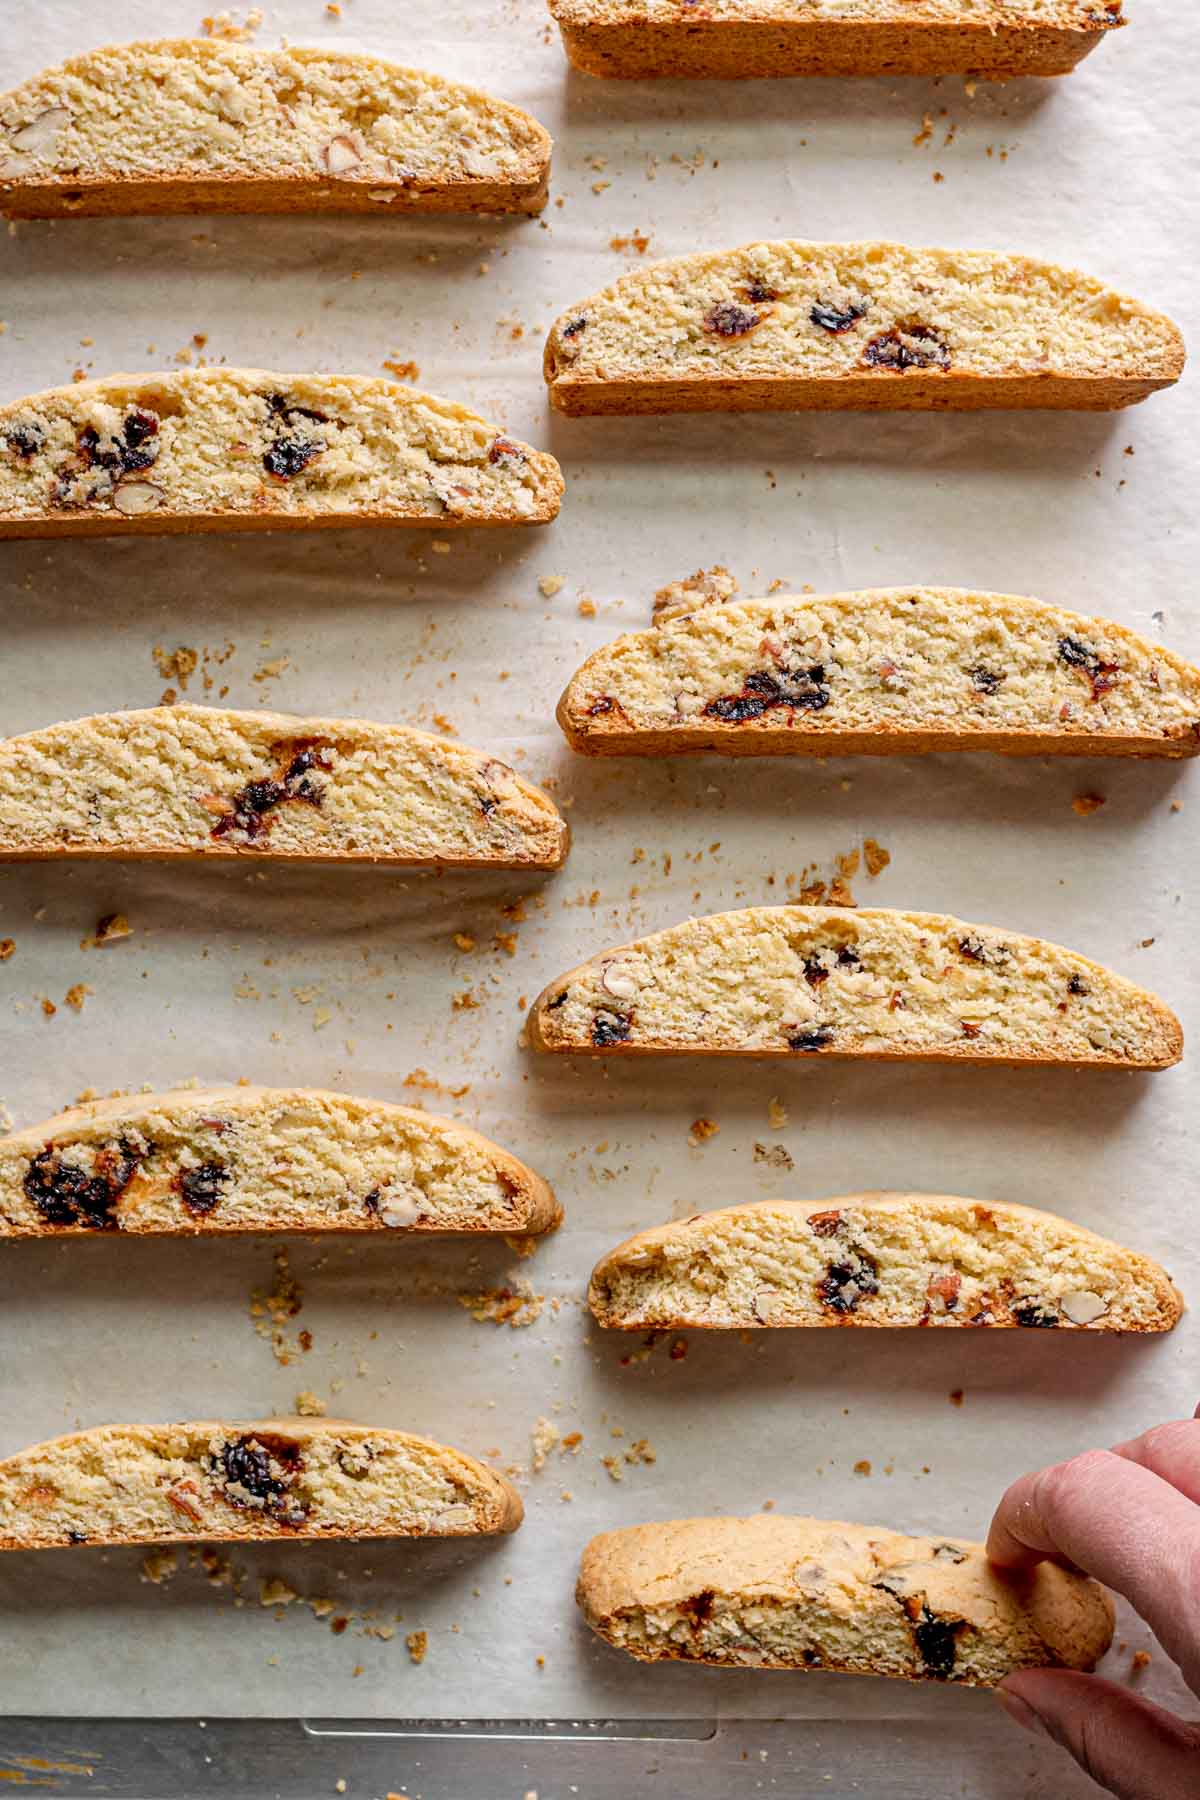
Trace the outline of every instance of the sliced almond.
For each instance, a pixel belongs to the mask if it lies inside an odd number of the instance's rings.
[[[411,1227],[420,1215],[420,1204],[415,1198],[401,1193],[388,1197],[379,1215],[383,1224],[391,1228],[404,1228]]]
[[[1084,1326],[1093,1323],[1108,1311],[1107,1303],[1091,1289],[1065,1293],[1060,1300],[1061,1310],[1074,1325]]]
[[[599,984],[603,990],[615,998],[624,999],[634,999],[638,992],[638,983],[629,968],[610,963],[604,966],[600,975]]]
[[[344,174],[358,167],[364,161],[361,149],[352,137],[343,134],[334,137],[325,145],[321,153],[321,160],[328,173],[335,176]]]
[[[25,155],[40,155],[53,150],[60,132],[71,122],[72,116],[68,109],[61,107],[51,107],[12,134],[11,143],[13,149]]]
[[[136,516],[156,510],[161,506],[165,498],[164,490],[155,484],[145,481],[125,481],[118,486],[113,498],[113,504],[116,509],[127,516]]]

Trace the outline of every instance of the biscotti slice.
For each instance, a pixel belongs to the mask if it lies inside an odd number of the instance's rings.
[[[0,95],[0,210],[12,217],[232,212],[539,212],[545,204],[551,139],[530,115],[472,88],[368,55],[288,47],[270,51],[222,41],[183,39],[110,46],[73,58]]]
[[[100,1426],[50,1440],[0,1461],[0,1550],[53,1548],[68,1545],[325,1538],[348,1539],[490,1535],[515,1530],[523,1519],[522,1503],[510,1483],[472,1457],[422,1437],[333,1419],[282,1417],[246,1422],[208,1421]]]
[[[411,728],[367,722],[179,705],[95,716],[57,724],[0,743],[0,860],[73,856],[252,856],[436,866],[556,867],[565,859],[568,828],[550,798],[495,757]]]
[[[801,905],[760,907],[697,918],[602,954],[549,984],[529,1011],[529,1040],[539,1050],[575,1054],[742,1054],[760,1057],[814,1056],[1144,1069],[1166,1069],[1183,1055],[1179,1021],[1155,996],[1076,953],[1025,935],[932,913]]]
[[[882,1527],[761,1514],[748,1518],[715,1517],[639,1525],[595,1536],[583,1551],[576,1598],[589,1624],[602,1638],[642,1661],[682,1660],[719,1666],[812,1670],[992,1686],[1017,1669],[1037,1666],[1091,1670],[1111,1644],[1115,1614],[1107,1590],[1089,1578],[1044,1561],[1022,1577],[1003,1573],[988,1563],[982,1544],[930,1537],[910,1537]]]
[[[0,538],[376,525],[526,525],[555,518],[564,486],[555,458],[517,441],[463,407],[376,377],[279,373],[213,367],[136,375],[117,375],[45,391],[0,407]]]
[[[241,1086],[179,1090],[89,1103],[0,1139],[0,1237],[46,1237],[112,1231],[140,1234],[217,1234],[270,1231],[536,1234],[555,1228],[562,1213],[547,1182],[517,1159],[470,1128],[411,1108],[324,1091]]]
[[[553,407],[570,415],[705,411],[1038,408],[1105,410],[1126,406],[1178,380],[1185,360],[1182,337],[1169,318],[1087,276],[1030,257],[974,250],[916,249],[890,242],[829,243],[784,240],[752,243],[730,251],[689,255],[643,266],[562,314],[549,333],[543,365]]]
[[[702,750],[737,755],[888,753],[956,750],[1173,757],[1200,753],[1200,670],[1120,626],[1023,597],[948,588],[890,588],[821,596],[781,595],[766,599],[728,600],[665,616],[653,628],[624,636],[590,656],[561,696],[557,718],[572,747],[588,755],[653,755]]]
[[[1069,71],[1110,31],[1124,24],[1121,0],[929,0],[765,0],[719,0],[699,8],[680,0],[549,0],[569,58],[575,66],[594,75],[629,78],[927,75],[962,73],[996,78],[1060,75]]]
[[[618,1246],[594,1267],[588,1303],[601,1326],[625,1330],[825,1327],[1036,1327],[1115,1332],[1169,1331],[1181,1317],[1182,1301],[1164,1271],[1150,1260],[1059,1217],[1024,1206],[941,1195],[884,1192],[855,1194],[821,1201],[767,1201],[708,1212],[640,1233]]]

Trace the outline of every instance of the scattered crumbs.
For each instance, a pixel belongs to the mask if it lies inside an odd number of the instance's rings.
[[[679,612],[691,611],[705,605],[722,603],[731,599],[739,590],[739,583],[724,565],[715,565],[709,570],[700,569],[657,590],[653,600],[652,617],[656,623]]]
[[[81,951],[101,947],[119,941],[132,935],[132,928],[126,916],[118,913],[102,916],[97,923],[93,934],[84,938],[80,942]]]
[[[67,992],[64,997],[64,1003],[77,1012],[81,1012],[86,998],[94,993],[94,989],[85,983],[75,983]]]
[[[255,683],[262,684],[278,678],[290,665],[290,657],[286,655],[264,662],[250,677]]]
[[[1183,811],[1183,803],[1177,799],[1173,799],[1170,803],[1170,812],[1177,814]],[[12,940],[6,940],[8,943]]]
[[[770,1512],[774,1510],[776,1502],[772,1499],[767,1499],[762,1503],[761,1510],[765,1512]]]
[[[160,644],[153,647],[151,654],[161,680],[178,683],[179,688],[186,690],[190,679],[199,664],[199,653],[195,648],[180,645],[170,651]]]
[[[299,1594],[280,1578],[267,1578],[260,1585],[259,1604],[266,1609],[275,1606],[288,1606],[299,1599]]]
[[[518,935],[514,933],[494,933],[493,940],[495,947],[511,957],[516,955],[518,944]]]
[[[1150,1666],[1152,1660],[1151,1653],[1143,1649],[1134,1652],[1130,1664],[1130,1676],[1136,1676]]]
[[[544,1417],[539,1417],[531,1433],[532,1457],[532,1470],[538,1474],[545,1466],[550,1453],[560,1441],[560,1434],[553,1422]]]
[[[1139,947],[1144,948],[1150,948],[1155,944],[1156,940],[1153,936],[1139,940]]]
[[[862,1477],[869,1477],[872,1472],[872,1466],[870,1461],[866,1459],[861,1459],[853,1465],[853,1473]]]
[[[48,1017],[54,1016],[57,1012],[57,1006],[46,996],[41,997],[41,1009],[44,1015]]]
[[[602,1464],[608,1473],[611,1480],[617,1483],[623,1482],[624,1476],[624,1466],[621,1458],[616,1455],[610,1455],[599,1458]]]
[[[557,576],[542,576],[537,583],[540,594],[545,598],[552,598],[560,592],[565,584],[564,578]]]
[[[415,361],[410,360],[400,361],[392,359],[388,359],[383,361],[381,366],[398,380],[404,382],[416,381],[419,377],[420,371]]]
[[[420,1066],[411,1071],[403,1078],[402,1087],[434,1093],[441,1093],[453,1098],[461,1098],[470,1091],[470,1083],[457,1086],[449,1086],[440,1082]]]
[[[142,1560],[140,1578],[144,1582],[160,1585],[176,1573],[178,1566],[178,1555],[174,1549],[168,1548],[151,1552]]]
[[[868,876],[875,879],[891,862],[891,853],[873,838],[868,837],[863,839],[863,853]]]
[[[257,1335],[270,1341],[275,1359],[284,1367],[292,1361],[297,1347],[289,1342],[285,1328],[287,1321],[296,1316],[302,1309],[302,1290],[291,1274],[287,1251],[281,1247],[274,1252],[275,1280],[270,1291],[254,1290],[251,1295],[249,1311]]]
[[[860,850],[856,847],[849,851],[836,854],[835,861],[839,874],[848,881],[858,874],[861,862],[861,855]]]
[[[613,185],[607,179],[591,183],[591,190],[594,195],[599,195]]]
[[[455,932],[454,937],[454,943],[459,950],[464,953],[469,953],[475,950],[477,940],[467,932]]]
[[[328,1410],[327,1402],[310,1390],[303,1390],[296,1394],[294,1404],[297,1415],[309,1417],[324,1417]]]
[[[639,255],[643,255],[651,242],[651,236],[635,230],[627,236],[614,236],[609,241],[609,249],[619,253],[632,249]]]
[[[676,1361],[683,1360],[688,1354],[688,1343],[686,1338],[680,1337],[673,1340],[670,1346],[669,1353],[670,1360]]]
[[[458,1303],[479,1323],[487,1322],[516,1329],[532,1325],[542,1313],[545,1303],[545,1296],[534,1293],[528,1284],[515,1287],[505,1287],[473,1293],[461,1293],[457,1295]]]
[[[451,1004],[453,1010],[474,1010],[480,1008],[481,1002],[477,994],[472,989],[466,989],[452,995]]]
[[[688,1136],[688,1144],[693,1147],[698,1147],[719,1133],[720,1125],[715,1121],[706,1117],[700,1117],[693,1121]]]
[[[592,617],[596,616],[597,609],[594,600],[585,597],[580,599],[577,606],[577,610],[580,616],[585,617]]]
[[[921,127],[911,140],[914,147],[921,147],[932,140],[934,129],[933,115],[927,112],[922,115]]]
[[[955,1389],[949,1393],[948,1398],[951,1404],[957,1407],[962,1407],[964,1400],[964,1389]]]
[[[1095,793],[1084,793],[1074,797],[1071,803],[1073,811],[1080,816],[1087,816],[1101,808],[1106,802],[1106,797]]]
[[[578,1455],[581,1449],[584,1440],[582,1431],[576,1430],[564,1435],[561,1440],[560,1453],[565,1454]]]
[[[770,1146],[756,1141],[753,1146],[753,1159],[756,1164],[763,1164],[773,1169],[791,1171],[795,1166],[793,1157],[783,1145]]]
[[[654,1466],[657,1461],[657,1455],[653,1446],[647,1438],[634,1441],[624,1453],[624,1461],[631,1466],[641,1465]]]
[[[534,1255],[540,1247],[540,1241],[538,1237],[530,1235],[516,1236],[505,1234],[504,1241],[509,1250],[520,1259],[525,1259]]]
[[[405,1642],[411,1660],[414,1665],[420,1665],[425,1660],[428,1649],[428,1635],[426,1631],[422,1630],[412,1632],[406,1635]]]
[[[454,736],[458,735],[457,728],[443,712],[435,712],[432,716],[432,721],[439,730],[447,735]]]
[[[340,1776],[334,1785],[334,1791],[339,1794],[345,1794],[347,1791],[347,1783],[346,1778]]]
[[[932,180],[935,184],[939,184],[943,182],[945,178],[942,172],[935,170],[932,174]]]
[[[243,22],[239,23],[234,12],[226,10],[202,18],[201,27],[204,35],[228,41],[244,41],[253,37],[261,25],[263,18],[262,10],[256,7],[248,11]]]
[[[8,960],[13,956],[16,947],[15,940],[10,937],[0,939],[0,962],[4,962]]]

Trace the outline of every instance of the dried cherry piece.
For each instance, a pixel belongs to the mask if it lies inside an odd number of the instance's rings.
[[[568,322],[561,330],[560,336],[567,339],[573,338],[585,330],[588,322],[586,317],[582,316]]]
[[[761,717],[770,710],[780,707],[817,711],[822,710],[830,703],[831,695],[827,684],[824,665],[816,664],[805,668],[786,669],[777,674],[766,670],[753,672],[746,677],[740,694],[721,696],[705,704],[704,714],[727,723],[741,723]]]
[[[763,322],[762,316],[731,301],[722,301],[714,304],[704,318],[703,325],[705,330],[719,337],[730,339],[748,336]]]
[[[631,1033],[632,1020],[629,1016],[601,1010],[594,1015],[591,1030],[591,1039],[594,1046],[605,1047],[627,1041]]]
[[[982,693],[989,695],[997,691],[1006,678],[1006,674],[995,672],[982,665],[977,665],[968,671],[969,677],[975,688]]]
[[[280,480],[289,480],[304,470],[327,446],[323,440],[293,437],[275,439],[262,457],[263,466],[267,473]]]
[[[113,1145],[107,1145],[95,1154],[93,1174],[62,1161],[61,1153],[50,1145],[32,1159],[23,1181],[25,1194],[48,1226],[80,1225],[96,1230],[116,1230],[115,1206],[138,1170],[144,1153],[124,1136]]]
[[[1075,637],[1063,635],[1058,639],[1058,659],[1068,666],[1077,668],[1088,677],[1091,688],[1091,698],[1094,702],[1116,686],[1120,673],[1119,663],[1106,661]]]
[[[862,968],[861,958],[854,948],[846,946],[840,946],[837,952],[836,959],[837,965],[843,967]]]
[[[935,368],[944,371],[950,369],[950,350],[932,328],[920,322],[903,322],[870,340],[864,349],[863,360],[867,365],[903,373],[911,369],[925,370]]]
[[[838,1262],[828,1265],[824,1276],[818,1284],[817,1290],[821,1303],[836,1313],[845,1315],[854,1311],[863,1299],[879,1293],[877,1265],[873,1259],[855,1245],[847,1245]]]
[[[821,1237],[831,1237],[837,1235],[842,1225],[843,1216],[840,1210],[835,1209],[809,1215],[808,1223],[814,1234]]]
[[[690,1616],[696,1629],[706,1623],[712,1614],[716,1596],[714,1590],[705,1589],[693,1596],[689,1596],[680,1602],[680,1609]]]
[[[281,776],[258,778],[247,783],[231,797],[232,810],[222,815],[212,829],[211,835],[217,839],[239,830],[252,841],[261,837],[270,829],[269,814],[283,802],[296,801],[320,807],[324,790],[310,779],[313,769],[328,771],[332,766],[331,746],[318,743],[296,743]]]
[[[1011,1310],[1013,1318],[1019,1326],[1027,1328],[1056,1328],[1059,1324],[1058,1313],[1035,1298],[1026,1298],[1013,1303]]]
[[[592,717],[603,716],[613,711],[617,703],[611,696],[601,696],[587,708],[587,715]]]
[[[184,1208],[194,1216],[203,1217],[214,1211],[222,1197],[222,1192],[231,1177],[231,1171],[223,1164],[207,1162],[196,1167],[182,1170],[178,1178],[179,1190]]]
[[[832,1042],[834,1034],[831,1027],[825,1025],[795,1032],[788,1036],[787,1043],[789,1048],[796,1051],[817,1052],[824,1049]]]
[[[301,1467],[300,1447],[290,1440],[273,1436],[261,1437],[247,1435],[225,1442],[209,1467],[224,1482],[223,1496],[232,1506],[244,1508],[258,1502],[282,1523],[301,1523],[305,1510],[294,1503],[284,1505],[292,1479]],[[229,1486],[238,1486],[246,1497],[229,1491]],[[272,1464],[283,1472],[279,1476],[272,1472]]]
[[[1086,996],[1090,995],[1090,990],[1078,974],[1072,974],[1067,983],[1067,992],[1074,996]]]
[[[498,464],[502,462],[513,462],[524,463],[527,459],[521,446],[506,437],[498,436],[491,444],[488,451],[488,461],[492,464]]]
[[[745,299],[752,304],[757,305],[770,304],[779,298],[778,291],[756,277],[750,277],[744,283],[741,290]]]
[[[9,429],[6,438],[7,446],[24,460],[30,460],[42,446],[45,440],[45,433],[41,426],[35,422],[25,425],[18,425]]]
[[[869,312],[869,303],[865,300],[850,303],[844,309],[818,299],[810,310],[810,319],[813,324],[833,335],[842,335],[851,330]]]
[[[565,989],[551,1000],[547,1002],[545,1010],[556,1010],[565,1004],[569,996],[569,991]]]
[[[812,955],[804,959],[804,972],[806,981],[810,986],[817,987],[829,979],[830,971],[823,965],[818,956]]]
[[[917,1649],[929,1673],[937,1679],[947,1679],[952,1673],[955,1665],[957,1636],[964,1629],[965,1621],[940,1618],[930,1611],[927,1604],[922,1603],[920,1617],[914,1626],[914,1637]]]

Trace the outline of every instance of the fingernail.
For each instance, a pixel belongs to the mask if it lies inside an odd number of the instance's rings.
[[[1027,1702],[1015,1693],[1003,1688],[996,1690],[996,1697],[1002,1707],[1016,1723],[1029,1732],[1045,1735],[1050,1735],[1044,1720]]]

